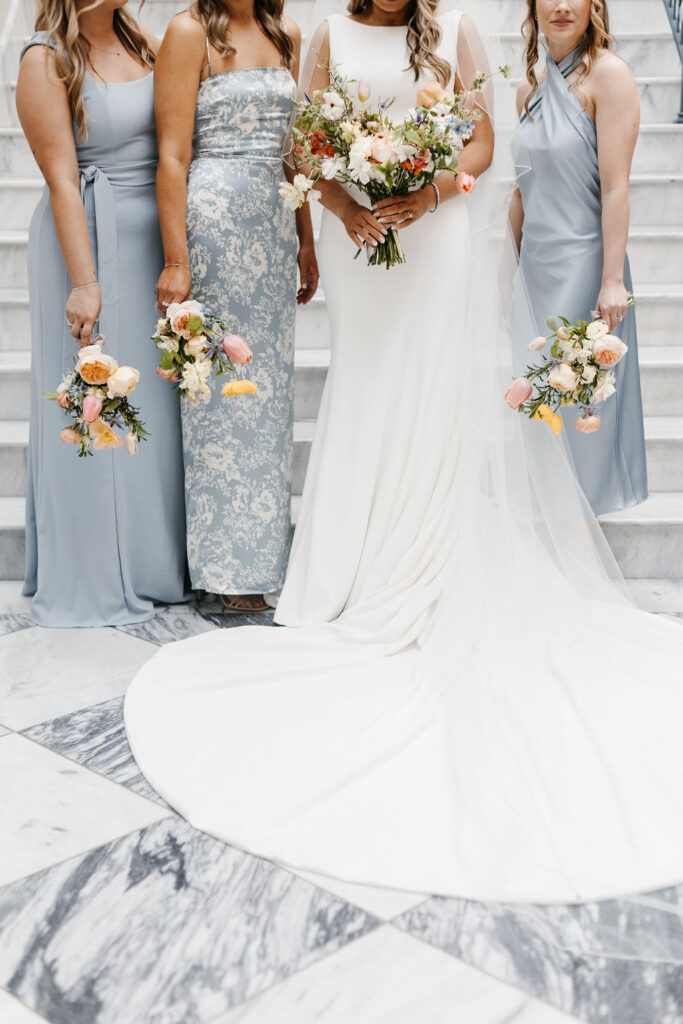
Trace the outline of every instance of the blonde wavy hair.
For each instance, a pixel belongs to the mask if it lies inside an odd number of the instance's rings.
[[[438,0],[415,0],[407,27],[407,38],[409,54],[409,66],[413,69],[416,82],[423,70],[430,70],[443,87],[448,87],[451,81],[453,70],[448,61],[437,55],[436,50],[443,34],[436,18]],[[350,0],[347,9],[351,15],[366,13],[372,6],[372,0]]]
[[[58,76],[65,84],[70,105],[77,124],[79,142],[87,137],[87,120],[83,96],[83,86],[89,62],[89,44],[79,31],[79,15],[98,6],[99,0],[95,1],[78,11],[77,0],[39,0],[35,30],[46,32],[55,44],[56,70]],[[114,29],[123,47],[143,64],[152,68],[155,56],[136,20],[124,7],[113,11]],[[141,0],[140,7],[145,3]]]
[[[609,30],[609,17],[606,0],[591,0],[589,25],[579,45],[579,54],[583,60],[584,70],[575,84],[579,85],[590,73],[596,51],[600,49],[611,49],[614,44]],[[536,6],[536,0],[527,0],[527,15],[522,25],[522,34],[526,42],[525,54],[526,64],[526,78],[531,86],[531,90],[525,101],[524,108],[528,117],[531,118],[529,105],[538,88],[538,82],[535,69],[538,61],[539,30]]]
[[[230,15],[223,0],[195,0],[190,12],[202,25],[206,31],[209,42],[222,57],[232,57],[236,52],[230,41]],[[254,0],[254,16],[264,33],[277,48],[285,66],[291,69],[294,59],[294,44],[283,24],[284,0]]]

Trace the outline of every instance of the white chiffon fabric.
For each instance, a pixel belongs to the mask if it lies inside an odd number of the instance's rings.
[[[683,878],[683,745],[683,633],[675,622],[638,612],[627,597],[603,537],[574,479],[562,440],[506,409],[501,395],[512,372],[506,308],[525,299],[523,280],[507,295],[497,238],[504,236],[504,208],[495,184],[506,178],[504,146],[473,197],[458,196],[401,233],[407,263],[388,271],[363,265],[338,219],[324,212],[319,257],[332,328],[332,355],[286,583],[275,617],[284,628],[237,627],[166,646],[142,668],[128,690],[124,715],[137,763],[158,792],[199,829],[282,864],[352,881],[412,891],[494,901],[575,903],[672,884]],[[370,79],[374,100],[395,96],[398,115],[415,103],[416,82],[407,67],[405,30],[370,27],[337,15],[328,22],[332,62],[350,77]],[[442,54],[461,68],[468,23],[452,11],[442,16]]]

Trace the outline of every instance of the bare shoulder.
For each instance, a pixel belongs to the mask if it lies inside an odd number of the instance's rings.
[[[164,41],[191,46],[204,45],[205,36],[206,34],[203,26],[190,8],[175,15],[170,21],[164,37]]]
[[[617,92],[625,88],[634,88],[635,84],[631,70],[627,62],[613,51],[602,49],[595,54],[589,78],[593,85],[603,92],[608,90]]]
[[[293,19],[284,14],[283,19],[284,26],[287,33],[299,47],[301,43],[301,31],[299,26]]]
[[[516,90],[516,104],[518,116],[521,116],[524,106],[532,91],[532,86],[525,78],[520,81]]]
[[[20,67],[29,72],[32,76],[42,74],[46,77],[53,77],[51,73],[55,70],[56,64],[56,57],[54,49],[47,42],[33,45],[27,50],[22,59]]]

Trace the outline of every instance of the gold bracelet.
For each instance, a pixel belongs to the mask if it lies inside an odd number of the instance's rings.
[[[165,263],[163,268],[174,267],[182,267],[186,269],[190,270],[189,263],[178,263],[172,262],[174,263]]]
[[[93,281],[82,284],[76,286],[72,286],[72,291],[77,290],[95,285],[98,285],[98,280]]]

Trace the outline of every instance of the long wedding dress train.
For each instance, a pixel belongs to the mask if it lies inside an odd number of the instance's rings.
[[[564,448],[543,424],[529,423],[503,407],[501,378],[511,371],[501,348],[505,334],[488,237],[495,228],[461,195],[402,233],[407,263],[388,272],[362,266],[338,221],[324,213],[320,257],[333,334],[333,350],[288,577],[276,618],[292,628],[237,627],[164,647],[136,676],[126,697],[126,725],[140,768],[163,797],[200,829],[278,862],[357,882],[486,900],[576,902],[670,884],[683,878],[683,744],[683,634],[676,623],[638,612],[622,594],[597,524],[574,481]],[[374,98],[396,95],[399,113],[413,105],[416,85],[406,67],[405,29],[379,29],[338,16],[329,20],[331,58],[349,78],[371,78]],[[441,51],[452,63],[461,52],[458,14],[443,15]]]

